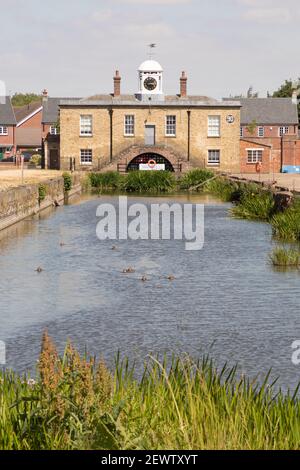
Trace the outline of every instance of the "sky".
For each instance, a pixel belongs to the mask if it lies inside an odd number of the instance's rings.
[[[122,78],[122,93],[133,93],[137,92],[137,68],[147,57],[149,43],[156,43],[155,58],[164,67],[164,90],[166,94],[179,93],[179,75],[184,69],[188,75],[188,93],[211,96],[216,98],[245,93],[251,85],[262,97],[278,88],[285,79],[296,79],[300,76],[299,41],[300,0],[201,0],[52,0],[48,2],[37,0],[0,0],[1,23],[0,38],[0,80],[4,81],[8,93],[23,92],[39,92],[46,87],[50,96],[82,97],[100,93],[111,93],[113,86],[112,79],[115,70],[119,68]]]

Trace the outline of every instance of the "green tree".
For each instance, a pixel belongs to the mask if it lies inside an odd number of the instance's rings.
[[[291,80],[285,80],[285,82],[280,86],[278,90],[273,93],[273,97],[276,98],[283,98],[292,97],[293,91],[295,90],[295,86],[293,81]]]
[[[12,100],[12,105],[16,107],[19,107],[27,105],[33,102],[40,101],[41,99],[41,95],[38,95],[34,93],[15,93],[12,97],[11,102]]]
[[[291,79],[287,80],[280,86],[278,90],[273,93],[273,98],[287,98],[292,97],[294,91],[298,91],[298,99],[300,96],[300,77],[297,82],[293,82]],[[300,102],[298,105],[298,110],[299,122],[300,120]]]

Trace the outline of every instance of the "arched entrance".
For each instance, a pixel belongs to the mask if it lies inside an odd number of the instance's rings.
[[[127,171],[137,171],[143,169],[147,170],[149,167],[149,170],[155,170],[155,164],[160,166],[157,168],[166,171],[174,172],[174,168],[168,159],[161,155],[156,153],[145,153],[141,154],[136,157],[129,163],[127,167]]]

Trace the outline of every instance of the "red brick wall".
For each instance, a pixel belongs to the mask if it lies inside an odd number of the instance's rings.
[[[247,149],[263,149],[261,173],[269,173],[272,171],[271,148],[256,142],[247,141],[241,139],[240,144],[241,166],[241,173],[256,173],[256,163],[248,163],[248,153]]]
[[[288,135],[284,136],[282,140],[283,156],[283,165],[300,166],[300,140],[296,137],[298,136],[286,136]]]
[[[264,127],[264,138],[276,138],[280,140],[279,131],[280,127],[289,127],[289,134],[297,134],[297,126],[289,125],[291,126],[285,126],[284,124],[281,126],[275,125],[261,126],[257,126],[252,135],[249,131],[248,132],[247,126],[242,126],[243,128],[243,138],[249,139],[247,138],[261,139],[258,135],[258,128],[260,127]]]
[[[8,134],[9,135],[5,136],[0,135],[0,147],[13,146],[13,148],[12,152],[5,153],[5,157],[8,157],[14,154],[15,152],[14,143],[15,145],[15,127],[13,126],[7,126],[8,130]]]
[[[42,122],[41,124],[42,116],[42,111],[40,111],[32,117],[24,122],[23,124],[18,127],[22,128],[41,128]]]

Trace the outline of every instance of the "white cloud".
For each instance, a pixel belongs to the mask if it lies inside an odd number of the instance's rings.
[[[241,14],[242,18],[251,21],[258,23],[281,24],[285,24],[297,19],[299,16],[299,0],[285,0],[285,3],[280,0],[236,0],[236,3],[245,8],[245,11]]]
[[[140,4],[159,5],[165,5],[184,4],[190,3],[194,0],[119,0],[119,2],[123,3]]]
[[[150,40],[154,38],[155,40],[164,38],[171,37],[174,33],[173,29],[167,23],[161,22],[145,24],[140,24],[134,23],[126,25],[124,29],[124,32],[131,36],[135,37],[140,40]]]
[[[112,10],[108,9],[104,9],[96,11],[95,11],[92,16],[93,20],[98,23],[106,22],[112,18],[113,14]]]
[[[249,10],[243,14],[243,18],[256,22],[263,23],[269,23],[274,24],[272,23],[283,24],[287,23],[293,18],[289,10],[285,8],[254,8]]]

